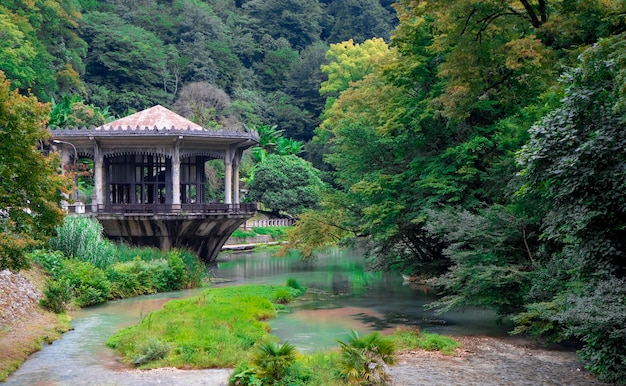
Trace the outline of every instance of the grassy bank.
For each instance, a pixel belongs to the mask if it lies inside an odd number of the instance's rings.
[[[69,329],[69,320],[64,311],[69,309],[103,303],[110,300],[160,292],[172,291],[201,286],[208,278],[206,267],[193,253],[183,250],[162,251],[152,248],[136,248],[125,245],[114,244],[102,236],[102,226],[92,218],[67,216],[63,227],[57,229],[57,236],[50,241],[51,249],[30,251],[26,256],[31,266],[30,270],[23,270],[20,274],[8,273],[0,278],[0,382],[18,368],[33,352],[38,351],[43,343],[50,343],[59,338],[61,334]]]
[[[187,299],[169,301],[161,310],[150,313],[137,325],[125,328],[110,338],[107,343],[121,354],[126,362],[134,364],[141,368],[175,367],[183,369],[219,368],[234,367],[230,384],[243,385],[297,385],[338,386],[350,383],[359,384],[360,380],[373,376],[384,377],[387,364],[392,364],[394,352],[420,349],[440,351],[445,354],[452,354],[459,345],[454,339],[433,334],[421,333],[416,329],[400,329],[386,338],[376,333],[361,337],[355,333],[336,350],[305,355],[299,353],[289,343],[277,344],[278,338],[271,335],[266,320],[274,318],[285,302],[289,301],[302,293],[302,287],[292,279],[286,287],[254,285],[207,289],[201,295]]]
[[[143,368],[166,367],[191,368],[232,367],[237,363],[248,358],[250,348],[257,342],[275,339],[269,334],[270,328],[264,321],[275,317],[281,303],[287,302],[302,293],[296,287],[247,285],[243,286],[207,289],[201,295],[187,299],[170,301],[164,305],[163,309],[149,314],[137,325],[122,330],[109,339],[107,344],[121,353],[125,361],[135,364]]]

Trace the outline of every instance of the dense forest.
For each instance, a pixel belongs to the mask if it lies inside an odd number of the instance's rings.
[[[279,135],[305,143],[305,156],[320,170],[325,189],[311,200],[308,211],[298,206],[299,221],[291,235],[292,245],[307,257],[320,248],[341,241],[365,245],[374,267],[435,280],[444,297],[430,306],[441,311],[469,306],[485,307],[516,321],[516,332],[558,341],[573,337],[584,344],[579,355],[589,369],[603,381],[626,383],[626,115],[626,3],[619,0],[439,0],[362,1],[272,0],[176,0],[172,1],[8,0],[0,4],[0,68],[18,91],[52,103],[52,124],[93,124],[159,103],[205,125],[218,124],[233,117],[260,129],[277,141]],[[270,155],[257,152],[257,182],[285,165]],[[72,115],[53,114],[65,103]]]

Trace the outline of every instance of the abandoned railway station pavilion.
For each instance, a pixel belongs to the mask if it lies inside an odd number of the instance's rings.
[[[93,194],[89,203],[76,202],[71,208],[75,213],[95,216],[101,223],[108,238],[141,246],[153,246],[166,250],[175,247],[192,249],[206,263],[212,263],[230,234],[257,212],[255,203],[241,203],[239,179],[239,169],[243,151],[258,144],[258,134],[242,125],[235,127],[204,128],[161,106],[156,106],[99,127],[85,128],[51,128],[51,143],[61,154],[61,159],[65,170],[77,170],[78,159],[88,158],[93,161]],[[224,171],[223,202],[210,202],[205,195],[205,162],[217,159],[223,161]]]

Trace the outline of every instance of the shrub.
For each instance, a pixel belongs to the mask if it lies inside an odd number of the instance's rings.
[[[286,284],[286,286],[294,289],[298,291],[298,296],[304,294],[308,288],[303,286],[295,279],[293,278],[288,278]]]
[[[65,311],[67,304],[71,303],[72,295],[71,288],[67,279],[62,279],[56,280],[46,279],[46,287],[44,291],[44,296],[39,302],[41,306],[55,313],[61,313]]]
[[[291,302],[294,298],[290,292],[288,290],[284,289],[279,289],[274,293],[273,300],[274,303],[282,304],[286,304]]]
[[[139,264],[136,262],[125,262],[115,264],[107,270],[107,276],[111,283],[111,287],[110,298],[114,299],[119,298],[126,298],[151,293],[151,291],[140,280],[140,273],[141,269],[137,269]]]
[[[281,345],[275,342],[266,341],[260,344],[256,349],[252,357],[252,362],[256,367],[257,376],[263,380],[265,384],[272,384],[279,380],[285,376],[289,367],[293,365],[296,359],[296,347],[287,342]]]
[[[134,358],[133,363],[137,365],[142,365],[149,362],[158,360],[164,358],[168,353],[171,349],[172,346],[170,344],[159,339],[153,338],[143,343],[139,346],[137,355]]]
[[[29,253],[29,258],[34,262],[38,264],[48,273],[54,278],[58,278],[62,277],[65,273],[64,262],[66,259],[62,252],[58,251],[35,250]]]
[[[75,306],[82,307],[90,305],[103,303],[108,300],[110,292],[111,284],[103,270],[96,267],[91,263],[73,260],[67,260],[64,265],[66,270],[66,277],[70,286],[73,290],[75,298]]]
[[[346,343],[338,339],[341,350],[338,366],[340,372],[342,376],[348,383],[358,385],[364,384],[369,385],[384,384],[387,377],[387,365],[395,363],[394,355],[395,351],[393,342],[389,339],[382,336],[376,332],[360,338],[356,331],[352,331]]]
[[[188,250],[183,249],[177,250],[179,254],[185,265],[185,270],[186,280],[185,285],[181,288],[192,288],[201,286],[203,281],[207,278],[208,274],[207,268],[204,264],[196,255],[196,254]]]
[[[588,370],[604,382],[626,384],[626,319],[626,279],[608,276],[601,279],[597,279],[589,283],[576,294],[572,293],[563,301],[563,309],[553,317],[559,323],[567,325],[570,336],[580,338],[585,346],[579,351],[579,355]]]
[[[169,269],[166,276],[167,286],[167,290],[173,291],[174,290],[178,290],[184,288],[187,283],[187,277],[185,267],[185,263],[181,255],[180,251],[176,250],[171,250],[167,255],[167,263]]]
[[[239,386],[263,386],[263,382],[257,377],[257,372],[255,367],[249,363],[245,362],[240,362],[234,369],[229,379],[229,384]]]

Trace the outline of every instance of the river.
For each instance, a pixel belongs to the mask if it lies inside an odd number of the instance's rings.
[[[284,340],[288,340],[304,353],[337,346],[336,339],[344,339],[352,328],[360,332],[381,331],[395,328],[398,324],[418,326],[424,330],[452,335],[479,335],[504,336],[509,326],[497,325],[493,313],[474,309],[440,315],[424,310],[424,305],[436,299],[437,295],[425,286],[408,285],[399,275],[367,271],[360,253],[336,250],[313,261],[303,262],[296,257],[280,258],[272,256],[269,252],[230,254],[223,254],[214,273],[217,286],[234,285],[247,283],[284,284],[288,278],[294,278],[310,290],[270,323],[274,334]],[[30,385],[75,384],[84,379],[100,379],[100,384],[107,384],[107,375],[111,369],[119,369],[123,367],[112,350],[105,346],[106,339],[122,327],[137,323],[148,313],[161,307],[167,300],[188,297],[199,293],[201,288],[114,301],[100,306],[90,307],[72,312],[72,329],[59,340],[35,353],[6,381],[6,385]]]

